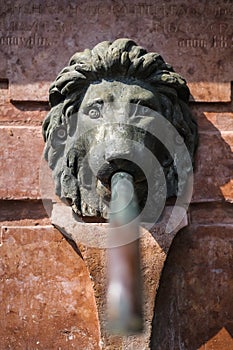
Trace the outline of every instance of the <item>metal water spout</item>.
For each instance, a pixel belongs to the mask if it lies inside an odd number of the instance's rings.
[[[129,174],[125,172],[118,172],[113,175],[111,181],[111,196],[110,215],[109,246],[112,248],[108,248],[108,277],[107,300],[108,328],[110,332],[124,335],[137,333],[143,330],[142,303],[142,282],[140,270],[139,222],[139,211],[137,201],[134,190],[133,177]]]

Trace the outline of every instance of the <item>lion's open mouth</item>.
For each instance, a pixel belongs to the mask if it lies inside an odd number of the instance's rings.
[[[140,183],[146,180],[146,176],[142,170],[138,165],[131,161],[126,159],[122,159],[118,158],[119,159],[114,159],[109,162],[104,163],[102,167],[98,170],[97,177],[101,182],[104,186],[110,189],[111,177],[117,172],[123,171],[128,173],[133,176],[134,182],[135,184]]]
[[[114,174],[118,172],[125,172],[129,174],[133,177],[134,181],[134,187],[140,210],[143,209],[147,199],[148,191],[148,186],[147,179],[144,173],[140,167],[132,161],[118,158],[105,163],[100,169],[97,174],[98,181],[97,184],[97,192],[103,199],[107,203],[109,203],[111,199],[111,179]]]

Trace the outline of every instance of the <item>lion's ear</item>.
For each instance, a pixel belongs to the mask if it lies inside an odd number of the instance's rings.
[[[51,132],[54,128],[62,124],[62,116],[63,102],[62,102],[57,105],[51,108],[51,109],[45,118],[43,123],[42,126],[42,131],[43,137],[45,142],[47,142]]]
[[[44,141],[45,142],[47,141],[48,137],[48,133],[47,131],[50,123],[51,115],[49,112],[48,114],[44,120],[42,126],[42,133]]]
[[[49,91],[49,102],[51,107],[53,107],[59,104],[64,101],[64,97],[54,84],[52,84]]]

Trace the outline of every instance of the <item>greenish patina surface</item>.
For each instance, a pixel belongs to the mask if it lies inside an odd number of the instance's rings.
[[[178,74],[163,59],[158,53],[149,53],[130,39],[119,39],[113,42],[102,42],[91,50],[87,49],[82,52],[77,52],[70,60],[69,65],[62,70],[50,88],[50,98],[51,110],[45,119],[43,125],[43,133],[45,141],[45,157],[52,171],[56,187],[56,194],[71,205],[75,213],[84,216],[108,217],[109,204],[111,192],[110,183],[111,176],[118,171],[125,171],[133,176],[140,209],[144,208],[148,195],[148,183],[152,184],[149,189],[154,194],[144,219],[150,219],[150,212],[159,201],[162,192],[166,192],[166,197],[176,196],[184,185],[191,170],[185,155],[180,161],[179,166],[181,170],[179,174],[180,187],[178,190],[178,180],[176,158],[176,151],[171,155],[165,145],[172,138],[170,130],[163,129],[158,131],[158,126],[162,118],[166,119],[178,133],[172,141],[178,148],[180,144],[185,144],[192,161],[197,142],[197,127],[188,107],[189,90],[184,79]],[[163,175],[156,169],[153,157],[157,159],[163,170]]]

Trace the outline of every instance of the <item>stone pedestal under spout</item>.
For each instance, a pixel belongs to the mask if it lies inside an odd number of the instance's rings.
[[[160,222],[152,226],[149,224],[144,224],[144,228],[141,228],[140,249],[141,247],[141,265],[143,289],[144,330],[142,334],[137,336],[122,337],[110,335],[106,328],[106,292],[107,282],[106,278],[107,274],[106,248],[104,248],[108,241],[107,237],[108,233],[108,224],[99,223],[87,223],[74,221],[72,218],[72,209],[59,203],[53,205],[52,218],[52,223],[77,244],[92,278],[100,325],[101,333],[102,349],[124,349],[133,348],[134,350],[149,349],[150,340],[152,329],[152,322],[154,315],[154,305],[161,274],[169,249],[176,234],[181,228],[187,226],[187,215],[182,211],[183,218],[178,227],[172,232],[166,232],[166,228],[173,208],[168,206],[165,210]]]

